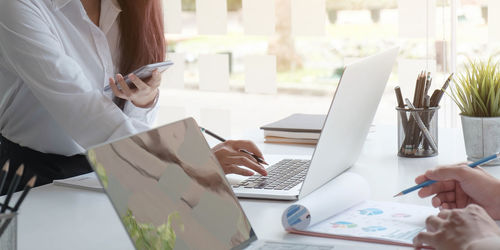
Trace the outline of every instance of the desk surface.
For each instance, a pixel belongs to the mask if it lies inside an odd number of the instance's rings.
[[[18,249],[87,249],[134,249],[112,206],[105,194],[89,191],[61,187],[50,184],[32,190],[20,212],[18,230]],[[414,177],[437,165],[459,162],[466,159],[462,135],[459,130],[446,129],[440,130],[439,141],[440,154],[436,157],[421,159],[400,158],[396,156],[396,132],[394,127],[377,126],[368,137],[360,157],[356,164],[349,170],[357,173],[365,177],[371,186],[373,200],[393,201],[430,206],[430,199],[419,199],[415,194],[395,199],[391,198],[394,194],[413,184]],[[281,215],[284,210],[291,202],[270,201],[242,199],[241,203],[255,230],[259,239],[296,241],[323,244],[356,245],[369,245],[364,243],[286,234],[281,225]],[[315,148],[311,146],[291,146],[268,144],[263,143],[262,133],[256,130],[244,135],[243,138],[254,140],[266,155],[311,155]],[[485,169],[495,176],[500,178],[500,167],[490,167]],[[374,249],[398,249],[401,247],[391,247],[383,245],[370,245]]]

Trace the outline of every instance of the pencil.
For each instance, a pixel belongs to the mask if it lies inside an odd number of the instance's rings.
[[[423,133],[425,137],[428,141],[430,145],[435,152],[438,152],[438,148],[434,140],[434,139],[425,125],[419,115],[415,112],[411,112],[411,113],[415,120],[422,133]],[[406,98],[406,103],[409,108],[415,110],[415,108],[408,98]]]
[[[402,94],[401,89],[398,85],[396,88],[395,86],[395,91],[398,104],[398,107],[404,109],[405,107]],[[407,133],[407,129],[408,121],[406,115],[402,111],[398,111],[400,114],[401,119],[402,123],[403,129],[405,132],[406,135]]]
[[[432,107],[436,107],[438,106],[442,96],[443,91],[439,89],[436,89],[433,93],[430,100],[430,106]]]
[[[9,169],[9,161],[7,161],[4,165],[2,169],[0,177],[1,181],[0,186],[0,193],[1,193],[5,184],[7,177]]]
[[[259,163],[267,165],[269,164],[263,159],[253,153],[248,151],[249,150],[241,149],[239,151],[250,155]],[[218,135],[202,127],[199,127],[201,131],[209,135],[222,142],[226,142],[226,139],[225,139]]]
[[[398,107],[402,108],[406,107],[405,106],[402,95],[401,89],[398,85],[396,88],[395,86],[395,91],[397,99],[398,105]]]
[[[432,79],[431,74],[432,73],[428,72],[427,77],[427,79],[425,87],[424,95],[427,95],[430,88],[432,84]]]
[[[436,183],[436,181],[432,180],[428,180],[426,181],[421,183],[417,185],[410,188],[404,190],[394,196],[395,197],[401,196],[407,194],[416,190],[430,185],[434,183]],[[489,156],[470,164],[468,164],[469,167],[474,168],[479,165],[484,164],[495,159],[500,158],[500,152]]]
[[[38,177],[34,176],[28,182],[24,189],[24,190],[13,209],[12,212],[17,212],[19,209],[25,198],[30,190],[34,187],[36,180],[36,178]],[[5,231],[10,223],[12,219],[8,219],[0,228],[0,238]]]
[[[425,112],[424,111],[423,116],[424,114],[423,121],[426,127],[430,128],[432,126],[430,125],[432,120],[433,114],[430,114],[433,112]],[[424,107],[425,109],[429,109],[431,107],[430,104],[430,96],[428,95],[426,95],[424,99]],[[429,144],[427,140],[424,140],[423,143],[423,147],[425,150],[429,150]],[[419,140],[421,140],[421,137],[419,137]]]
[[[421,85],[419,91],[419,102],[417,107],[421,108],[422,106],[423,108],[423,99],[426,86],[427,82],[427,78],[425,70],[422,76],[421,83]]]
[[[21,179],[24,169],[24,165],[21,165],[16,172],[7,192],[7,195],[1,210],[0,213],[3,213],[7,210],[8,206],[13,194],[17,188]]]
[[[222,142],[226,142],[226,139],[225,139],[214,133],[202,127],[198,127],[202,130],[201,131],[209,135]]]
[[[426,95],[424,98],[424,108],[429,108],[430,106],[430,96]]]
[[[418,75],[416,82],[414,94],[413,103],[415,103],[415,105],[418,105],[419,96],[420,88],[421,83],[420,85],[421,80],[422,72]]]
[[[447,87],[448,89],[449,84],[451,81],[454,75],[454,73],[451,73],[447,80],[445,82],[442,88],[443,92],[446,91]]]
[[[23,192],[13,208],[13,212],[17,212],[19,209],[25,198],[30,190],[34,187],[36,182],[37,176],[33,176],[28,182],[23,191]]]
[[[425,74],[423,70],[418,76],[415,89],[413,105],[414,104],[416,108],[421,107],[421,103],[423,92],[425,88]],[[413,118],[411,115],[408,123],[409,125],[409,131],[408,129],[409,134],[405,136],[405,141],[404,145],[405,147],[412,144],[417,144],[416,138],[418,133],[417,126],[414,116]],[[415,145],[411,146],[413,147],[409,148],[408,149],[412,151],[416,149]],[[414,112],[409,112],[412,113]]]
[[[429,71],[426,75],[424,72],[422,83],[420,96],[418,109],[419,108],[423,108],[424,106],[424,99],[427,94],[427,90],[430,85],[432,79],[431,78],[430,72]]]
[[[450,82],[452,79],[454,74],[452,73],[445,82],[441,89],[437,89],[433,94],[431,101],[431,105],[432,107],[436,107],[440,105],[439,104],[445,92],[448,87]]]

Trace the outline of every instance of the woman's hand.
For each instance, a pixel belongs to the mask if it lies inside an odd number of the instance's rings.
[[[484,209],[476,205],[472,204],[463,209],[443,210],[436,216],[431,216],[427,218],[426,223],[427,232],[420,232],[413,240],[415,246],[419,247],[425,244],[433,247],[438,250],[448,250],[475,249],[474,245],[479,245],[480,242],[490,238],[496,238],[500,237],[500,229],[497,225],[488,215]],[[493,248],[484,248],[487,249],[495,249]]]
[[[253,170],[264,176],[268,175],[265,168],[259,164],[255,158],[250,155],[246,153],[241,152],[240,150],[246,150],[253,153],[258,157],[263,158],[262,154],[255,144],[251,141],[233,140],[229,140],[225,142],[220,144],[211,149],[221,165],[223,169],[226,174],[230,174],[232,173],[246,176],[250,176],[255,175],[253,171],[239,167],[239,166],[243,166]]]
[[[435,207],[440,207],[445,209],[464,208],[470,204],[477,204],[483,207],[493,219],[500,219],[500,181],[486,172],[481,167],[471,168],[465,163],[456,165],[443,166],[436,169],[427,171],[424,175],[419,176],[414,180],[418,184],[430,179],[439,181],[431,185],[423,188],[419,191],[418,195],[423,198],[428,196],[435,195],[432,199],[432,205]]]
[[[128,77],[131,81],[137,88],[130,88],[125,81],[122,75],[118,74],[116,76],[117,81],[121,88],[122,89],[118,89],[117,85],[114,79],[112,78],[109,79],[109,84],[115,96],[123,99],[131,101],[135,106],[142,108],[149,108],[154,104],[155,100],[158,95],[159,91],[158,87],[160,86],[161,82],[161,74],[156,69],[152,73],[152,77],[145,82],[133,74],[128,75]]]

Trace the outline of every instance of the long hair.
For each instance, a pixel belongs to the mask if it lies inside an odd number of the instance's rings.
[[[121,73],[125,75],[142,66],[148,64],[164,61],[166,52],[166,44],[164,36],[163,9],[162,10],[161,0],[117,0],[122,10],[119,17],[120,39],[120,56],[118,68]],[[125,100],[120,100],[117,105],[123,108]]]

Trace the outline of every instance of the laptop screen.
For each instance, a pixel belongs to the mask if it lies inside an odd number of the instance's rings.
[[[255,233],[225,177],[224,173],[193,119],[188,119],[94,148],[88,151],[88,158],[118,214],[136,249],[241,249],[256,239]]]

